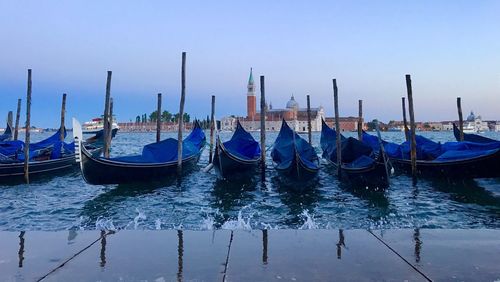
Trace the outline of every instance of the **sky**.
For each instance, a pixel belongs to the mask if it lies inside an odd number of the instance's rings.
[[[111,94],[114,100],[114,110],[119,121],[135,120],[135,116],[155,111],[157,93],[163,93],[163,109],[178,113],[180,94],[181,52],[187,52],[186,104],[184,109],[194,117],[205,118],[210,111],[210,95],[216,95],[216,118],[231,115],[246,115],[246,87],[249,71],[252,66],[258,89],[258,76],[265,75],[266,98],[276,108],[284,107],[291,95],[304,107],[307,94],[311,95],[311,106],[323,106],[328,116],[333,115],[332,79],[337,78],[340,116],[357,116],[359,98],[363,100],[363,112],[366,119],[401,120],[401,97],[406,95],[405,74],[411,74],[412,78],[416,121],[457,120],[456,97],[461,96],[464,116],[471,110],[489,120],[500,120],[500,1],[356,1],[115,1],[0,1],[0,117],[10,110],[15,111],[18,97],[23,99],[22,123],[24,122],[27,72],[28,67],[33,70],[32,113],[31,124],[41,127],[58,127],[62,93],[67,93],[67,120],[74,116],[82,122],[103,114],[107,70],[113,71]]]

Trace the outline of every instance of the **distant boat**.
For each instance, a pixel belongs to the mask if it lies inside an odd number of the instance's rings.
[[[271,156],[275,164],[275,169],[281,174],[296,180],[307,180],[311,179],[317,175],[319,170],[319,160],[313,147],[305,140],[289,127],[285,120],[283,119],[280,131],[275,141],[271,154]]]
[[[341,178],[352,186],[365,188],[384,189],[389,185],[388,174],[381,154],[375,155],[378,150],[372,149],[372,147],[352,137],[346,138],[341,135],[341,153],[342,161],[340,169]],[[328,126],[323,119],[320,143],[323,151],[323,158],[338,168],[337,159],[337,148],[336,139],[337,141],[336,131]]]
[[[261,151],[258,143],[241,125],[239,121],[237,121],[237,127],[231,139],[225,142],[221,142],[219,134],[217,137],[215,152],[213,161],[214,167],[220,178],[228,178],[234,175],[241,177],[242,174],[250,171],[256,167],[260,160]]]
[[[73,132],[75,139],[75,148],[77,161],[80,162],[80,166],[84,180],[88,183],[93,184],[115,184],[139,182],[147,182],[165,179],[176,174],[177,164],[178,160],[177,149],[178,143],[176,139],[170,138],[154,143],[149,144],[143,147],[142,154],[137,155],[107,158],[93,156],[85,147],[80,145],[82,138],[81,125],[73,118]],[[194,167],[198,161],[205,144],[205,135],[198,122],[195,122],[194,128],[191,132],[183,141],[182,164],[183,168]]]
[[[103,131],[104,125],[104,120],[101,116],[100,118],[95,118],[90,121],[85,122],[82,126],[82,133],[85,134],[97,134],[101,131]],[[113,118],[112,126],[113,132],[113,136],[117,134],[115,133],[119,130],[119,126],[116,122],[115,118]]]

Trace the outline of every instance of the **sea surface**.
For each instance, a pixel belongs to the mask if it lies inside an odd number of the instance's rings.
[[[419,179],[414,186],[410,177],[403,175],[393,175],[389,189],[384,192],[371,192],[365,189],[353,189],[339,183],[331,167],[323,163],[317,180],[310,183],[300,193],[281,181],[268,158],[266,178],[263,183],[258,175],[251,179],[235,182],[229,182],[218,180],[213,170],[207,173],[201,171],[208,163],[209,150],[206,146],[197,168],[180,179],[173,179],[157,183],[125,185],[86,185],[76,165],[74,170],[38,179],[31,184],[0,184],[0,231],[38,230],[50,231],[63,230],[126,229],[174,229],[197,230],[232,229],[325,229],[352,228],[378,229],[399,228],[500,228],[500,179],[479,179],[454,183],[443,180]],[[143,145],[154,141],[155,133],[127,133],[119,132],[112,143],[112,156],[140,153]],[[453,141],[452,132],[423,132],[422,135],[437,141]],[[382,138],[399,143],[404,139],[401,132],[383,132]],[[267,135],[267,146],[271,146],[278,133],[272,132]],[[32,140],[36,141],[47,137],[50,133],[32,134]],[[319,133],[314,133],[313,142],[319,154]],[[500,132],[489,132],[484,135],[500,140]],[[163,133],[161,138],[176,137],[175,133]],[[223,140],[229,139],[232,133],[220,133]],[[356,133],[345,133],[352,137]],[[258,133],[253,133],[258,141]]]

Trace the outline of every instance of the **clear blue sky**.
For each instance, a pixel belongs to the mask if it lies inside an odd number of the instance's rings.
[[[0,0],[0,91],[1,95],[0,116],[3,121],[9,109],[15,111],[17,98],[23,98],[23,117],[25,105],[27,68],[33,68],[32,124],[44,127],[58,127],[61,93],[68,92],[68,117],[74,116],[83,121],[102,114],[107,70],[113,70],[112,93],[118,120],[125,121],[155,109],[157,92],[164,93],[164,108],[177,113],[179,104],[181,51],[187,51],[187,88],[186,109],[192,116],[205,117],[210,110],[210,95],[217,95],[217,116],[246,113],[246,85],[249,68],[254,67],[254,76],[266,75],[266,95],[275,108],[283,107],[293,92],[301,105],[305,106],[305,95],[310,93],[313,105],[323,105],[330,116],[333,112],[331,78],[338,79],[341,115],[357,115],[357,99],[363,99],[365,118],[382,120],[401,119],[401,97],[406,94],[404,74],[412,74],[417,120],[447,120],[457,118],[455,97],[462,96],[464,112],[472,109],[487,119],[500,119],[500,1],[14,1]]]

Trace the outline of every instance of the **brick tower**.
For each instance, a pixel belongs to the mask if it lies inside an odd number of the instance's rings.
[[[255,118],[256,114],[256,101],[255,88],[252,71],[251,67],[247,88],[248,89],[247,96],[247,118],[252,120]]]

